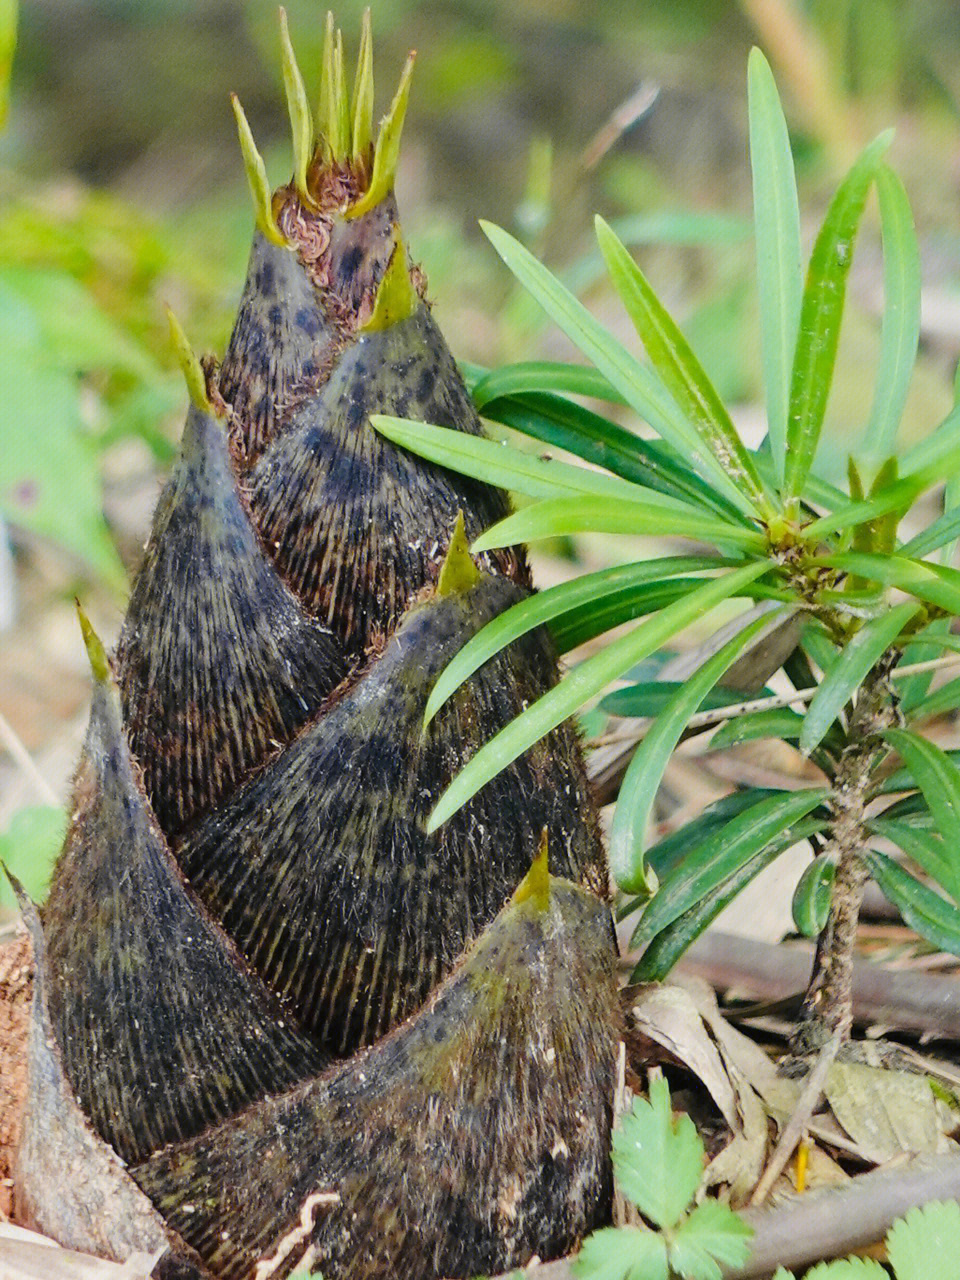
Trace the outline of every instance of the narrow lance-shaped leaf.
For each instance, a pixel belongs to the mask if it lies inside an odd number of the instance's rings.
[[[431,693],[425,710],[424,723],[428,723],[459,686],[504,647],[534,628],[578,607],[627,587],[663,580],[684,573],[727,567],[725,562],[712,557],[674,557],[625,565],[590,573],[535,594],[513,606],[485,626],[463,646],[441,674]]]
[[[766,563],[748,565],[705,583],[686,597],[639,624],[634,629],[570,671],[563,680],[503,729],[477,752],[444,792],[430,816],[427,831],[434,831],[505,767],[539,739],[566,719],[626,670],[661,647],[675,634],[718,604],[746,587],[767,569]]]
[[[762,535],[741,525],[728,524],[680,503],[652,502],[648,505],[640,502],[581,497],[575,498],[559,498],[538,502],[496,523],[474,542],[473,551],[478,552],[540,539],[589,532],[600,532],[660,536],[676,536],[723,545],[738,546],[762,551],[764,544]]]
[[[905,922],[919,934],[939,948],[952,954],[960,955],[960,909],[923,884],[887,856],[869,851],[866,855],[867,865],[884,894],[899,910]]]
[[[440,426],[376,414],[370,417],[370,424],[390,441],[438,464],[486,482],[542,499],[580,495],[615,499],[686,512],[693,509],[666,495],[648,490],[615,476],[610,476],[557,460],[540,458],[498,442]]]
[[[920,559],[956,540],[960,535],[960,508],[955,507],[946,511],[926,529],[902,545],[899,552],[904,556]]]
[[[784,792],[762,801],[746,812],[732,819],[726,827],[689,852],[676,872],[661,886],[643,913],[631,939],[632,945],[639,946],[648,942],[702,899],[706,897],[753,857],[828,798],[827,788],[812,788],[799,791]]]
[[[792,900],[791,907],[793,918],[800,933],[813,939],[819,936],[826,924],[831,900],[831,892],[836,872],[836,864],[828,854],[823,854],[813,860],[805,869],[798,882]]]
[[[589,640],[625,623],[656,612],[684,596],[699,584],[695,578],[681,577],[641,583],[635,586],[623,588],[578,606],[550,621],[548,626],[558,654],[567,653]],[[731,559],[723,562],[724,567],[735,567],[737,562]],[[751,591],[760,589],[755,586]]]
[[[777,479],[783,481],[789,392],[802,300],[802,273],[799,213],[795,173],[787,126],[773,74],[763,54],[755,47],[750,53],[748,65],[748,92],[750,151],[752,173],[761,338],[768,430]]]
[[[742,442],[719,396],[679,328],[662,305],[637,264],[604,220],[598,216],[595,222],[597,237],[615,287],[648,352],[651,362],[670,393],[692,423],[705,447],[736,482],[760,515],[770,516],[773,509],[752,459]]]
[[[684,454],[697,458],[714,483],[740,509],[751,515],[751,505],[709,450],[705,451],[698,435],[659,380],[601,325],[571,293],[521,244],[501,228],[482,222],[482,228],[507,266],[557,325],[621,394],[629,405],[667,442]]]
[[[960,903],[960,849],[949,849],[939,834],[908,823],[882,817],[868,824],[872,832],[892,841],[901,849],[952,896],[955,902]]]
[[[885,164],[880,166],[876,176],[882,234],[884,269],[884,308],[881,336],[881,347],[873,405],[864,444],[875,459],[891,454],[907,396],[919,342],[921,287],[919,250],[908,197],[901,181],[895,172]]]
[[[665,768],[687,722],[700,706],[704,698],[760,629],[768,624],[769,618],[764,616],[747,625],[701,666],[678,690],[642,740],[633,757],[622,782],[610,834],[610,867],[615,881],[623,891],[633,893],[654,892],[657,880],[650,874],[644,857],[646,828]]]
[[[944,609],[952,614],[960,614],[960,572],[943,566],[922,562],[899,555],[880,555],[872,553],[843,552],[820,558],[819,562],[898,589]]]
[[[867,674],[879,659],[890,647],[919,608],[917,602],[909,601],[897,606],[866,623],[845,646],[825,676],[807,710],[799,740],[800,750],[807,755],[820,743],[841,711],[859,687]]]
[[[846,289],[854,242],[868,193],[882,155],[893,136],[886,132],[868,146],[850,170],[831,202],[811,256],[803,297],[795,357],[791,378],[784,485],[784,499],[798,500],[815,456],[823,424],[834,367]]]
[[[487,404],[499,398],[526,392],[556,392],[588,396],[620,404],[626,403],[623,397],[609,382],[603,374],[592,366],[542,361],[531,361],[512,364],[488,372],[476,382],[472,389],[472,396],[479,411]]]
[[[918,735],[907,730],[891,729],[884,736],[899,754],[912,773],[930,808],[937,826],[949,849],[960,850],[960,769],[939,747]]]

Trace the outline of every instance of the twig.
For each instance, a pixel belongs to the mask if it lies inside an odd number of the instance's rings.
[[[779,1137],[777,1144],[765,1171],[758,1182],[749,1202],[752,1208],[763,1203],[799,1142],[820,1099],[829,1070],[837,1054],[841,1041],[840,1034],[835,1034],[823,1045],[804,1085],[795,1107]]]
[[[12,758],[34,785],[39,795],[50,805],[59,807],[61,801],[53,789],[40,772],[23,743],[6,718],[0,712],[0,740]]]
[[[655,104],[660,94],[660,86],[643,80],[636,89],[611,115],[589,142],[582,155],[582,166],[588,171],[594,168],[624,133],[647,114]]]

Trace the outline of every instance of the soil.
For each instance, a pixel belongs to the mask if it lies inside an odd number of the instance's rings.
[[[21,1117],[27,1091],[27,1036],[33,980],[33,955],[29,937],[25,933],[0,946],[0,1220],[9,1220],[13,1213],[13,1191],[12,1172],[20,1133]]]

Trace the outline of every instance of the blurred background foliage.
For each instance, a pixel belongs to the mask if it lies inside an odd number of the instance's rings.
[[[951,407],[960,336],[960,36],[954,0],[647,0],[372,0],[381,110],[409,47],[419,51],[397,194],[413,250],[426,269],[439,320],[458,358],[486,365],[544,355],[572,359],[572,351],[513,284],[476,227],[483,216],[516,233],[615,330],[626,324],[603,278],[592,238],[592,214],[600,211],[633,247],[753,445],[763,435],[746,133],[745,68],[750,45],[762,45],[782,87],[798,160],[801,208],[811,237],[839,172],[869,137],[892,123],[898,132],[889,158],[904,180],[916,216],[925,273],[921,353],[902,430],[908,439],[930,428]],[[289,149],[279,65],[276,6],[264,0],[28,0],[21,7],[6,127],[0,141],[0,627],[30,637],[30,618],[81,590],[110,637],[146,533],[158,486],[176,448],[186,398],[167,337],[163,303],[173,306],[197,349],[222,352],[243,279],[252,221],[227,93],[239,93],[275,183],[289,177]],[[851,445],[848,424],[863,422],[877,351],[882,285],[876,218],[858,247],[828,423],[840,468]],[[291,28],[305,73],[317,68],[324,6],[312,0],[287,0]],[[13,0],[0,0],[0,83],[11,46]],[[364,0],[341,0],[336,16],[346,32],[357,31]],[[588,565],[601,551],[587,543],[553,548]],[[0,660],[0,710],[11,685]]]

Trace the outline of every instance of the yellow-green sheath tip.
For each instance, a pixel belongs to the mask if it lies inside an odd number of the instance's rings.
[[[78,600],[75,600],[77,615],[93,676],[96,682],[102,684],[108,680],[110,675],[110,666],[104,647]]]
[[[405,248],[397,230],[395,247],[377,289],[373,309],[368,320],[360,326],[362,331],[382,331],[412,315],[418,306],[419,298],[410,276]]]
[[[544,828],[538,850],[527,873],[516,889],[512,899],[516,905],[530,900],[539,911],[546,911],[550,904],[550,884],[548,838],[548,829]]]
[[[437,595],[441,597],[466,591],[476,583],[479,577],[479,571],[470,554],[468,541],[465,532],[463,513],[461,509],[457,516],[446,556],[440,570],[436,590]]]
[[[309,199],[307,188],[307,173],[313,150],[313,121],[303,81],[290,36],[286,10],[281,6],[279,13],[282,70],[284,86],[291,126],[294,161],[294,180],[298,193],[305,199]]]
[[[206,413],[211,414],[215,412],[208,395],[205,374],[198,358],[192,348],[182,327],[171,309],[166,307],[166,311],[172,344],[184,375],[191,401],[197,408]]]
[[[345,218],[350,219],[360,216],[378,205],[392,190],[396,179],[402,131],[409,97],[410,85],[416,52],[411,51],[405,64],[396,93],[389,109],[381,123],[375,148],[372,173],[369,187],[356,203],[344,211]]]
[[[272,196],[263,159],[257,148],[247,119],[236,94],[231,94],[230,99],[237,124],[239,140],[246,174],[252,197],[257,225],[267,239],[281,247],[289,247],[276,221],[272,206]]]

